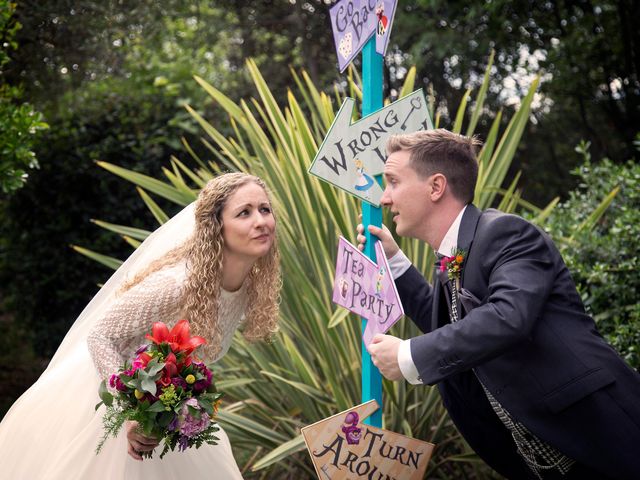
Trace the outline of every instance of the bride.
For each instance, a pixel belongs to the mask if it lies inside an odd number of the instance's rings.
[[[17,400],[0,424],[0,479],[152,479],[196,478],[242,479],[232,453],[228,438],[223,430],[217,432],[218,444],[168,453],[161,461],[157,452],[151,459],[143,459],[139,453],[155,449],[157,440],[142,435],[134,422],[127,424],[117,438],[109,438],[97,456],[95,450],[102,433],[103,406],[96,411],[98,384],[117,370],[141,345],[154,322],[161,321],[171,326],[183,318],[190,320],[192,334],[204,337],[208,343],[197,350],[206,361],[219,360],[228,350],[235,330],[242,326],[244,336],[250,341],[269,338],[277,330],[278,302],[281,283],[274,217],[266,187],[260,178],[241,173],[228,173],[211,180],[202,190],[197,200],[149,236],[109,280],[77,319],[39,380]]]

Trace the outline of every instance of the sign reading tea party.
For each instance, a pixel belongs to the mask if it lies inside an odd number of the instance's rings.
[[[433,128],[427,109],[427,104],[422,90],[418,90],[351,124],[351,120],[355,101],[351,98],[346,98],[337,114],[335,119],[309,169],[310,173],[375,206],[379,206],[383,191],[374,176],[382,173],[386,159],[385,143],[392,134],[415,132],[419,130]]]
[[[363,335],[363,340],[366,346],[370,344],[376,333],[384,333],[403,316],[404,311],[380,241],[375,243],[377,264],[370,259],[344,238],[340,236],[337,255],[333,294],[333,302],[345,308],[362,317],[367,319],[367,325]]]
[[[385,54],[395,13],[397,0],[340,0],[330,10],[330,14],[334,40],[338,58],[340,73],[346,68],[362,49],[372,35],[376,35],[376,52],[381,55]]]
[[[320,480],[352,480],[356,479],[397,480],[422,480],[434,448],[433,444],[361,423],[380,407],[374,399],[348,410],[340,413],[309,426],[302,428],[302,434]]]

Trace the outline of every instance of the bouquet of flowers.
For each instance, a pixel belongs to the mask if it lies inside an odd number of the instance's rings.
[[[195,360],[192,354],[195,349],[206,342],[205,338],[190,335],[188,320],[180,320],[171,330],[162,322],[155,323],[152,328],[152,335],[145,335],[150,342],[137,350],[131,363],[127,362],[109,380],[109,389],[106,380],[101,383],[99,393],[101,400],[96,409],[104,403],[106,411],[103,417],[104,435],[97,448],[98,454],[109,436],[116,436],[126,421],[137,421],[144,435],[165,441],[160,458],[177,447],[181,451],[193,446],[197,448],[204,443],[215,445],[218,439],[213,434],[219,430],[215,418],[222,394],[217,392],[212,381],[212,373],[206,365]],[[144,452],[143,456],[150,458],[153,452]]]

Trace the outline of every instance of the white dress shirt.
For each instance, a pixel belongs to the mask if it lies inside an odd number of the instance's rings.
[[[415,385],[423,384],[416,367],[411,354],[410,344],[411,338],[401,342],[398,352],[398,364],[403,375],[408,382]],[[463,214],[467,207],[465,206],[459,213],[447,231],[436,253],[446,256],[451,256],[457,247],[457,242],[458,234]],[[388,262],[394,280],[406,272],[412,264],[400,249]]]

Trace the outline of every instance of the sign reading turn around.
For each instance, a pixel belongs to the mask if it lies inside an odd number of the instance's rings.
[[[364,424],[365,419],[379,408],[375,399],[367,402],[301,429],[303,437],[319,479],[324,480],[386,479],[393,480],[420,480],[424,478],[424,473],[436,445],[372,426]]]

